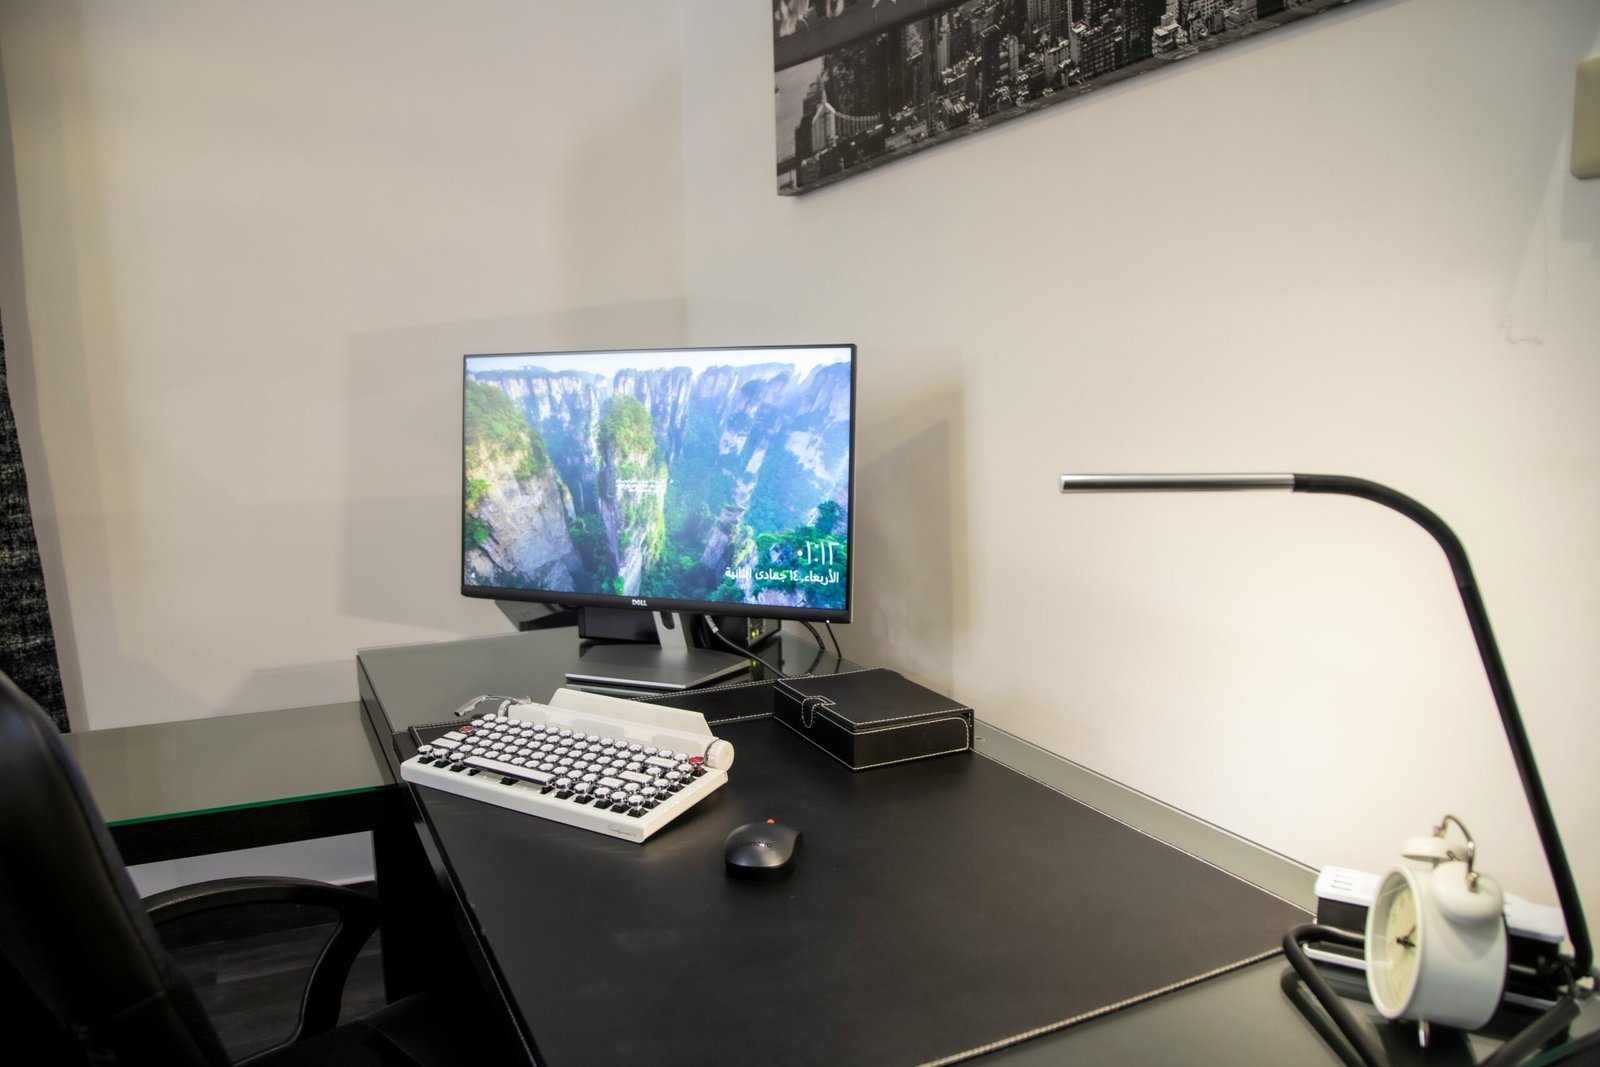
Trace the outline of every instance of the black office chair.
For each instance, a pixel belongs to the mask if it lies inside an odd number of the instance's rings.
[[[47,716],[7,678],[0,673],[0,1003],[10,1019],[0,1037],[0,1058],[11,1063],[51,1063],[218,1065],[233,1062],[195,993],[157,937],[156,924],[219,907],[270,902],[313,904],[332,909],[340,919],[306,983],[298,1025],[287,1042],[239,1061],[260,1067],[328,1063],[342,1067],[505,1060],[495,1019],[484,1020],[477,997],[465,996],[465,1014],[438,993],[424,993],[395,1002],[353,1023],[336,1026],[348,969],[377,923],[377,905],[367,896],[338,886],[292,878],[228,879],[175,890],[141,901],[76,764]]]

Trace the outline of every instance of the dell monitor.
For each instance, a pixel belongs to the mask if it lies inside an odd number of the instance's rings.
[[[656,644],[587,644],[567,677],[575,683],[671,690],[699,685],[748,668],[748,658],[696,645],[694,616],[845,622],[850,620],[855,346],[831,345],[470,355],[464,358],[463,405],[464,462],[461,591],[466,596],[645,613],[655,622]]]

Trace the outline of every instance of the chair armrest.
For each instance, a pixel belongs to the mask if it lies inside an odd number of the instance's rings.
[[[288,1039],[276,1048],[331,1029],[337,1024],[345,983],[357,954],[379,924],[378,901],[352,889],[301,878],[262,876],[219,879],[164,891],[143,899],[152,922],[156,925],[219,909],[260,904],[299,904],[331,909],[337,920],[335,929],[312,967],[302,999],[297,1024]]]

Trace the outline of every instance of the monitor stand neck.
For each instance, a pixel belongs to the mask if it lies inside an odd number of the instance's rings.
[[[585,642],[580,647],[578,664],[566,672],[566,679],[575,685],[612,690],[667,692],[699,687],[749,670],[750,659],[727,652],[696,647],[690,625],[693,615],[677,613],[652,612],[659,644]]]
[[[659,646],[665,651],[686,652],[698,650],[691,635],[691,621],[693,617],[689,613],[659,612],[651,611]]]

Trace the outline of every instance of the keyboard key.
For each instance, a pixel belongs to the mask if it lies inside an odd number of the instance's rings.
[[[513,778],[542,784],[552,780],[552,776],[532,768],[520,767],[497,760],[479,756],[470,756],[465,761],[472,769],[472,773],[482,770],[490,770]]]

